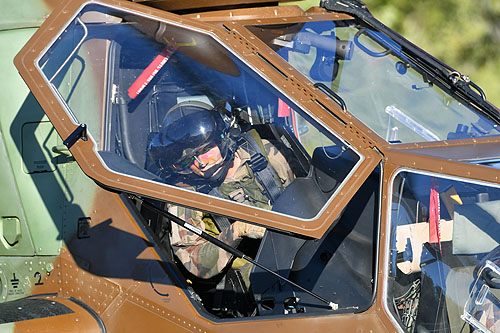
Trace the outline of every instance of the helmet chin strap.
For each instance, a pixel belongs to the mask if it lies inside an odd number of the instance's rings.
[[[224,180],[230,168],[233,164],[234,158],[234,153],[231,153],[229,157],[224,161],[213,166],[204,172],[203,178],[208,180],[215,186],[219,186]]]

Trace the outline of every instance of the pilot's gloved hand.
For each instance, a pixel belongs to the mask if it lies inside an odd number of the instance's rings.
[[[265,228],[258,226],[238,221],[237,221],[233,223],[233,229],[236,237],[248,237],[254,239],[260,239],[264,236]]]

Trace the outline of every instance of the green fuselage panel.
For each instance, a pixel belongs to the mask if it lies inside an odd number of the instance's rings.
[[[18,73],[13,63],[14,57],[33,34],[38,26],[50,11],[42,1],[23,1],[22,5],[17,1],[2,1],[0,17],[0,45],[9,45],[0,49],[0,72],[2,76],[0,83],[0,153],[0,218],[0,302],[29,296],[34,285],[41,283],[52,268],[53,262],[67,242],[76,235],[79,220],[88,216],[94,199],[96,185],[81,170],[72,157],[54,147],[61,147],[63,141],[59,136]]]

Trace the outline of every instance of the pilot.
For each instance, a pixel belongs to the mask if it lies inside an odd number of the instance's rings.
[[[189,188],[196,191],[270,210],[274,201],[294,177],[292,172],[284,157],[275,146],[268,141],[260,138],[254,129],[242,134],[233,117],[227,115],[205,103],[197,101],[186,101],[173,106],[165,115],[160,132],[153,138],[148,147],[149,156],[158,174],[169,183]],[[190,273],[201,278],[210,278],[221,272],[231,260],[231,254],[217,247],[192,232],[172,223],[171,228],[170,243],[176,256]],[[172,213],[234,247],[238,246],[243,237],[258,239],[262,238],[265,228],[238,221],[231,223],[225,218],[182,207],[170,205],[168,209]]]

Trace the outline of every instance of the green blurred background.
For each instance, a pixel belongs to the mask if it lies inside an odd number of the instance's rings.
[[[463,74],[467,75],[484,90],[489,101],[500,107],[500,0],[363,0],[376,18],[418,46]],[[294,2],[304,8],[319,4],[319,0],[306,0]]]

